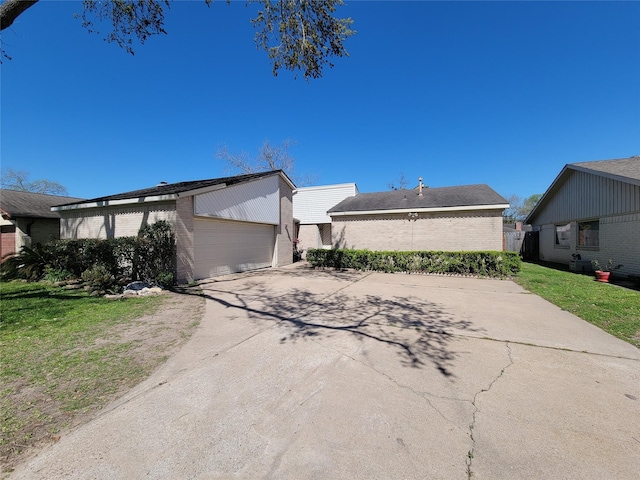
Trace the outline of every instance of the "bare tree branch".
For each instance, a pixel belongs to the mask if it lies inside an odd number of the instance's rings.
[[[299,186],[309,185],[314,182],[314,176],[307,174],[301,176],[296,174],[295,167],[295,159],[289,152],[289,148],[296,143],[288,139],[277,145],[273,145],[267,140],[263,143],[255,157],[251,157],[247,152],[231,153],[226,145],[219,146],[214,157],[228,164],[228,173],[232,174],[239,173],[253,173],[276,170],[282,170]]]
[[[57,195],[67,195],[67,189],[59,183],[45,179],[36,180],[31,182],[28,181],[29,173],[21,170],[16,170],[12,168],[7,168],[2,171],[0,178],[0,187],[20,191]]]

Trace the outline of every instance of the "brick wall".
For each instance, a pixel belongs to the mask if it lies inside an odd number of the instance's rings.
[[[623,267],[616,272],[617,274],[630,275],[640,275],[640,212],[633,214],[607,217],[600,220],[600,248],[598,260],[602,263],[612,259],[614,264],[623,264]]]
[[[16,252],[16,239],[15,226],[11,224],[2,224],[0,232],[0,260],[6,255]]]
[[[276,228],[276,238],[275,247],[276,251],[274,257],[274,266],[280,266],[293,263],[293,242],[295,231],[293,217],[292,188],[281,178],[279,178],[280,206],[280,223]]]
[[[322,245],[320,235],[319,226],[315,224],[309,225],[300,225],[298,237],[300,241],[297,247],[302,249],[306,252],[309,248],[321,248]]]
[[[502,250],[502,218],[500,209],[491,211],[431,213],[420,213],[417,219],[411,221],[406,214],[380,215],[367,215],[343,217],[334,217],[332,227],[332,242],[334,247],[359,249],[401,251],[424,250],[463,251],[486,250]]]
[[[158,203],[141,205],[128,205],[117,207],[111,207],[65,211],[59,212],[61,216],[60,231],[61,238],[96,238],[103,239],[137,235],[141,227],[164,219],[174,225],[176,218],[176,211],[175,202],[160,202]]]
[[[179,197],[176,203],[176,220],[175,225],[177,249],[177,279],[178,283],[190,283],[194,278],[194,223],[193,196],[187,197]]]
[[[32,244],[40,243],[44,244],[52,240],[60,238],[60,221],[57,219],[37,219],[31,226],[31,234]]]
[[[568,264],[572,258],[572,254],[580,254],[582,260],[592,260],[596,259],[602,264],[611,259],[614,264],[623,264],[623,267],[615,272],[622,275],[640,275],[640,226],[640,213],[605,217],[599,218],[599,247],[578,247],[578,222],[571,222],[570,241],[569,247],[555,246],[555,224],[548,224],[541,227],[539,242],[540,260],[559,263]]]

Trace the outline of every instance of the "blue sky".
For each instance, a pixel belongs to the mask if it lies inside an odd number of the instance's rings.
[[[225,176],[227,167],[212,155],[224,143],[230,150],[254,153],[266,139],[275,144],[291,138],[298,172],[316,174],[318,184],[356,182],[361,192],[382,191],[402,173],[414,184],[419,176],[431,187],[486,183],[505,197],[515,193],[522,197],[544,192],[566,163],[640,155],[640,2],[349,2],[337,13],[352,17],[357,34],[345,43],[351,57],[337,59],[321,79],[308,81],[284,71],[274,78],[266,52],[256,51],[250,19],[255,9],[242,2],[217,2],[209,9],[199,0],[175,2],[165,16],[168,35],[151,38],[132,55],[83,29],[72,14],[81,10],[81,2],[46,1],[34,6],[1,35],[4,48],[14,59],[1,65],[1,166],[29,171],[31,180],[46,178],[66,185],[70,195],[89,198],[152,186],[161,181],[173,182]]]

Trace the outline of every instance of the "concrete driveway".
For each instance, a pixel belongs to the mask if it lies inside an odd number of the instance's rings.
[[[206,315],[199,330],[185,347],[151,377],[87,424],[78,428],[16,470],[10,478],[173,479],[253,478],[298,479],[494,479],[636,479],[640,470],[640,351],[507,281],[447,277],[349,272],[313,271],[299,264],[293,267],[225,277],[202,283],[208,298]]]

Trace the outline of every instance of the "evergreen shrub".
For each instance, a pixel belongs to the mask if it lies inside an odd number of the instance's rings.
[[[353,269],[367,271],[418,273],[473,275],[502,278],[520,272],[521,260],[519,254],[515,252],[481,251],[448,252],[440,251],[411,251],[407,252],[336,249],[308,249],[306,259],[313,267],[327,267],[339,269]]]

